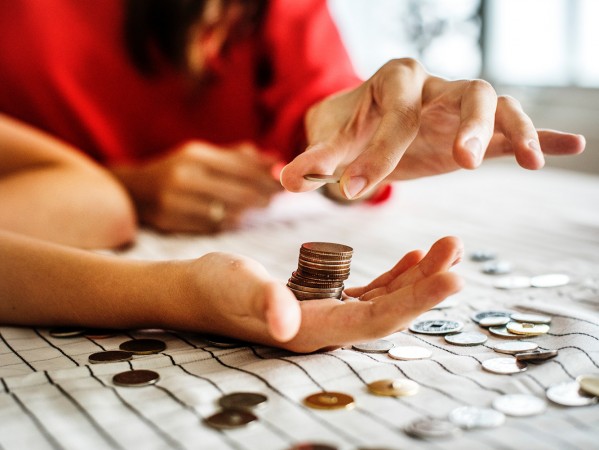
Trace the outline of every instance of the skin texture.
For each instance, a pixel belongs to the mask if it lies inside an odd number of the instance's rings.
[[[462,244],[456,237],[447,237],[436,242],[426,255],[420,251],[409,252],[391,270],[364,287],[349,289],[345,293],[362,298],[343,301],[334,299],[298,302],[287,288],[268,274],[262,265],[251,259],[227,253],[210,253],[196,260],[157,262],[136,261],[100,255],[0,231],[0,271],[8,276],[0,277],[0,322],[4,325],[46,326],[71,325],[95,328],[161,328],[221,334],[253,342],[276,346],[302,353],[333,348],[385,336],[405,327],[418,316],[462,287],[462,279],[448,270],[462,257]]]

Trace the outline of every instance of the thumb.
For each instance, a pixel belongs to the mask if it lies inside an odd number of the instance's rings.
[[[276,340],[280,342],[286,342],[292,339],[298,333],[301,322],[301,311],[299,303],[290,290],[276,282],[270,282],[265,286],[264,293],[265,297],[264,308],[264,316],[269,334]]]

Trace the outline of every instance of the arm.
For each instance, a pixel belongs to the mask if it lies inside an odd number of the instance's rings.
[[[135,234],[135,216],[127,194],[112,176],[63,142],[22,123],[0,114],[0,228],[64,244],[80,247],[114,247],[129,242]]]

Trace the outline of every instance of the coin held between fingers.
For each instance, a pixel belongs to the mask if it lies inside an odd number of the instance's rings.
[[[208,216],[211,221],[215,223],[219,223],[223,221],[226,215],[226,210],[225,203],[219,200],[213,200],[209,203],[208,210]]]

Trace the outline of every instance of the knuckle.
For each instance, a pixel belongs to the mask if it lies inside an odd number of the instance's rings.
[[[519,101],[513,97],[508,95],[502,95],[498,97],[498,106],[512,108],[514,109],[521,110],[521,105]]]
[[[494,88],[493,87],[488,81],[481,79],[473,79],[468,82],[468,87],[469,89],[478,90],[485,90],[493,92],[495,92]]]
[[[393,59],[387,62],[383,67],[388,70],[392,72],[402,71],[406,71],[416,73],[424,71],[422,64],[417,60],[413,58],[405,57],[407,58],[399,58]]]

